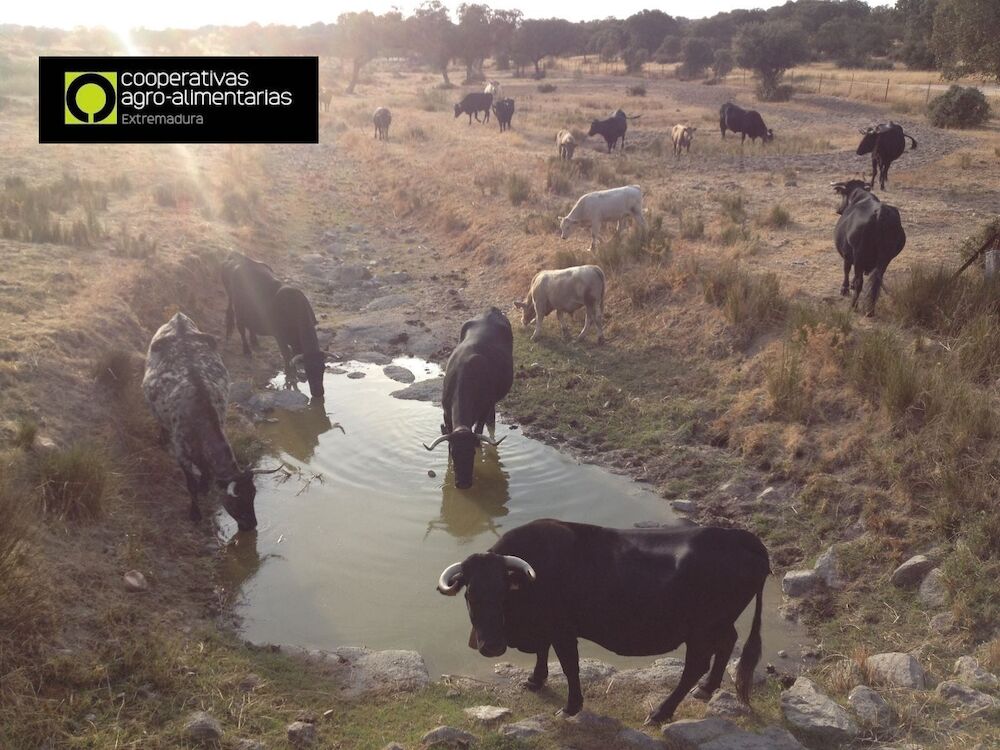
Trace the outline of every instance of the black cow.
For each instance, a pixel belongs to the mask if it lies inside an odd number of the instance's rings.
[[[874,186],[876,171],[879,176],[880,188],[884,190],[888,172],[892,162],[903,154],[906,149],[906,138],[910,139],[912,145],[910,150],[914,150],[918,147],[915,139],[904,132],[902,126],[890,121],[887,125],[883,123],[859,130],[863,137],[856,152],[859,156],[871,153],[872,169],[871,185]]]
[[[484,122],[489,122],[490,116],[490,111],[493,101],[493,97],[492,93],[487,93],[477,92],[468,94],[459,102],[454,105],[455,119],[464,113],[469,115],[469,124],[471,125],[472,119],[474,114],[477,122],[480,122],[479,117],[479,112],[484,112]]]
[[[752,110],[744,110],[736,105],[726,102],[720,109],[720,132],[724,139],[727,130],[741,134],[741,146],[745,141],[745,137],[750,137],[753,143],[759,137],[763,143],[771,142],[774,136],[772,130],[767,128],[759,112]]]
[[[494,103],[492,107],[493,112],[496,116],[499,123],[501,132],[510,128],[510,124],[513,116],[515,107],[514,100],[510,98],[504,98]]]
[[[268,265],[237,252],[231,252],[222,266],[222,281],[228,296],[226,315],[226,331],[227,339],[231,336],[234,326],[239,330],[245,355],[251,356],[251,344],[256,346],[256,335],[275,336],[281,352],[287,376],[298,380],[297,366],[302,366],[312,397],[322,397],[324,393],[323,379],[326,355],[319,347],[315,329],[316,319],[308,299],[300,289],[283,284]],[[251,336],[248,344],[247,330]]]
[[[756,595],[755,616],[737,668],[736,685],[741,700],[749,702],[753,672],[762,651],[760,636],[763,586],[770,571],[768,553],[759,539],[748,531],[707,527],[620,530],[543,518],[507,532],[486,554],[475,554],[443,570],[437,588],[444,595],[455,596],[464,585],[472,627],[469,645],[491,659],[502,655],[508,646],[537,655],[534,670],[526,686],[537,691],[546,682],[549,647],[553,647],[570,687],[564,714],[575,715],[582,707],[577,640],[582,637],[621,655],[646,656],[663,654],[686,644],[685,665],[677,687],[647,718],[647,723],[669,721],[679,703],[707,671],[697,695],[705,700],[718,688],[737,639],[734,622]]]
[[[588,136],[600,135],[606,140],[609,154],[620,138],[622,151],[624,150],[628,119],[638,119],[642,115],[627,116],[623,110],[619,109],[609,117],[602,120],[592,120]]]
[[[495,426],[495,405],[506,396],[513,384],[513,336],[509,320],[499,308],[493,307],[486,312],[466,322],[461,329],[460,341],[447,361],[442,400],[444,422],[441,426],[441,435],[430,446],[424,445],[427,450],[432,450],[443,441],[447,441],[454,467],[456,488],[465,489],[472,485],[475,452],[482,442],[497,446],[505,437],[498,441],[492,439]],[[490,438],[482,435],[484,424],[489,428]]]
[[[861,180],[852,180],[845,182],[830,183],[843,200],[837,212],[840,216],[835,228],[835,241],[838,252],[844,260],[844,279],[840,294],[848,296],[850,270],[853,264],[854,269],[852,310],[856,308],[862,289],[864,275],[871,274],[871,285],[870,298],[867,308],[867,315],[873,315],[885,271],[892,259],[898,255],[905,245],[906,239],[898,210],[894,207],[883,203],[871,192],[872,185]]]

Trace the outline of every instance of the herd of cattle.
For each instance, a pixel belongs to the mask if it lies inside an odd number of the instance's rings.
[[[759,539],[748,532],[707,527],[618,530],[545,518],[507,532],[487,551],[446,567],[437,583],[439,592],[452,597],[464,588],[472,627],[468,645],[488,657],[498,657],[510,646],[537,656],[527,687],[536,691],[547,681],[549,649],[553,648],[569,683],[564,713],[574,715],[582,709],[577,639],[589,639],[621,655],[656,656],[686,644],[685,666],[677,687],[647,718],[647,722],[669,721],[681,700],[708,673],[694,694],[705,700],[718,688],[738,637],[733,623],[756,597],[754,620],[735,673],[739,697],[748,702],[753,672],[762,652],[760,633],[763,587],[770,570],[767,551]],[[223,506],[243,531],[256,528],[254,468],[240,468],[224,430],[230,380],[215,339],[181,312],[157,330],[149,345],[142,387],[151,410],[186,479],[192,520],[201,519],[198,498],[215,482],[224,492]],[[473,485],[477,452],[485,444],[495,447],[496,407],[514,383],[513,333],[510,321],[500,309],[493,307],[464,324],[446,367],[443,385],[441,434],[426,449],[447,443],[457,488]],[[275,337],[289,382],[305,380],[315,401],[322,399],[327,354],[319,346],[313,309],[302,290],[284,283],[268,265],[233,251],[222,264],[221,281],[227,295],[226,338],[238,329],[244,354],[250,356],[259,336]],[[908,135],[893,122],[864,129],[857,154],[872,154],[872,179],[830,183],[841,199],[834,241],[844,261],[843,295],[853,289],[852,309],[857,306],[865,275],[872,275],[870,315],[889,264],[906,242],[897,208],[881,203],[873,192],[876,172],[883,190],[891,162],[903,153]],[[554,311],[565,337],[570,316],[582,307],[586,317],[578,340],[593,326],[602,344],[606,278],[597,264],[536,273],[525,298],[514,303],[525,327],[534,323],[533,341],[541,336],[543,319]],[[631,218],[644,229],[641,187],[630,185],[584,194],[559,224],[563,240],[576,225],[590,227],[592,251],[602,224]],[[496,115],[503,130],[510,126],[515,104],[491,81],[483,93],[469,94],[455,105],[455,116]],[[759,113],[727,103],[720,111],[720,129],[769,143],[775,138]],[[630,118],[620,109],[608,118],[591,122],[590,135],[602,135],[610,152],[624,140]],[[679,124],[671,130],[675,156],[690,150],[696,127]],[[560,159],[572,159],[578,143],[569,129],[556,136]],[[382,106],[373,115],[376,138],[387,139],[392,114]]]

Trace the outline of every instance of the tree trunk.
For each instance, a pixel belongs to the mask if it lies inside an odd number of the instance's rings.
[[[442,66],[440,71],[443,78],[444,85],[451,87],[451,84],[448,73],[448,68],[447,63]]]
[[[356,58],[353,60],[352,71],[352,75],[351,80],[346,90],[346,94],[353,94],[359,78],[360,71],[363,65],[363,60]]]

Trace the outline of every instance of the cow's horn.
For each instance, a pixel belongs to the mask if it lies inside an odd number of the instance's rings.
[[[525,574],[531,582],[535,582],[537,577],[532,567],[524,560],[515,556],[504,555],[503,558],[505,565],[508,569],[518,570]]]
[[[259,474],[272,474],[285,469],[283,464],[275,468],[271,469],[252,469],[251,473],[256,475]]]
[[[292,366],[297,366],[301,364],[303,360],[304,355],[300,353],[296,355],[289,361]]]
[[[438,445],[443,441],[450,440],[451,436],[450,434],[448,435],[443,435],[434,440],[430,446],[425,443],[422,445],[429,451],[431,451]]]
[[[505,440],[507,436],[506,435],[499,439],[495,441],[491,438],[487,436],[480,436],[480,439],[485,442],[492,446],[496,447]]]
[[[461,579],[462,573],[462,563],[458,562],[449,566],[442,572],[437,585],[437,590],[442,594],[448,596],[455,596],[461,588],[463,583]]]

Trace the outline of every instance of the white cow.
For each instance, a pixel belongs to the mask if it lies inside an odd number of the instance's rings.
[[[571,160],[573,156],[577,143],[573,133],[564,129],[559,131],[556,136],[556,141],[560,159]]]
[[[592,240],[589,250],[595,250],[598,234],[603,224],[610,221],[616,221],[620,231],[622,220],[631,215],[639,225],[645,229],[646,225],[642,213],[642,195],[640,186],[632,185],[588,193],[580,197],[569,214],[560,218],[561,239],[566,239],[576,224],[590,225]]]
[[[675,157],[679,157],[682,148],[689,153],[690,146],[693,139],[693,135],[698,128],[678,124],[672,127],[671,133]]]
[[[556,270],[547,270],[537,273],[533,279],[525,300],[513,302],[515,306],[522,311],[522,324],[527,327],[534,319],[535,330],[531,338],[534,342],[540,337],[543,319],[552,311],[556,311],[564,337],[569,337],[568,317],[583,306],[586,313],[584,326],[577,339],[581,339],[593,323],[598,328],[597,344],[603,343],[603,308],[605,288],[605,277],[601,268],[595,265],[585,265]]]
[[[501,83],[495,80],[491,80],[486,83],[484,90],[484,93],[492,94],[494,102],[503,99]]]

